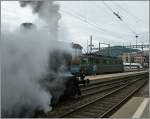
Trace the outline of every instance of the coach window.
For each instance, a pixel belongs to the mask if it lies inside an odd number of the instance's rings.
[[[82,63],[88,63],[88,58],[83,58],[82,61]]]

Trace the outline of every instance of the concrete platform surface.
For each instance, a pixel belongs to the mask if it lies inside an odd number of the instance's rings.
[[[86,76],[85,79],[88,79],[92,81],[90,82],[98,82],[96,81],[101,82],[102,81],[106,81],[106,79],[109,80],[116,79],[117,78],[126,77],[134,75],[142,74],[147,72],[149,71],[142,71],[136,72],[138,71],[134,72],[126,72],[120,73],[106,74],[97,75],[91,76]]]
[[[112,118],[149,118],[149,98],[139,97],[134,97],[132,98],[125,104],[116,112],[110,117]]]
[[[99,79],[112,77],[121,76],[129,75],[140,74],[147,72],[148,71],[143,71],[137,72],[138,71],[134,72],[128,72],[118,73],[108,74],[104,74],[91,76],[87,76],[85,77],[91,80]]]

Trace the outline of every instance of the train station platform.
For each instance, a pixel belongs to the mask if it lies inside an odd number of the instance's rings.
[[[149,118],[149,98],[139,97],[134,97],[132,98],[125,104],[116,112],[109,118]]]
[[[85,79],[89,79],[91,83],[104,81],[109,80],[111,80],[121,78],[131,76],[132,76],[136,75],[134,76],[138,75],[143,74],[149,71],[136,71],[134,72],[126,72],[120,73],[106,74],[96,75],[90,76],[86,76]]]

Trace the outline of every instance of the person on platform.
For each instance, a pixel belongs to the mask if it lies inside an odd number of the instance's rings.
[[[93,74],[96,75],[96,72],[97,68],[95,64],[93,67]]]

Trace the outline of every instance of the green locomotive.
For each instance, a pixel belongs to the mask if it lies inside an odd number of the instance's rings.
[[[82,73],[80,72],[84,72],[84,74],[89,75],[97,74],[108,73],[123,72],[123,63],[121,59],[117,57],[105,56],[97,54],[92,53],[90,54],[84,54],[80,57],[80,61],[79,59],[75,64],[75,60],[73,63],[72,61],[71,70],[72,74],[79,75]]]

